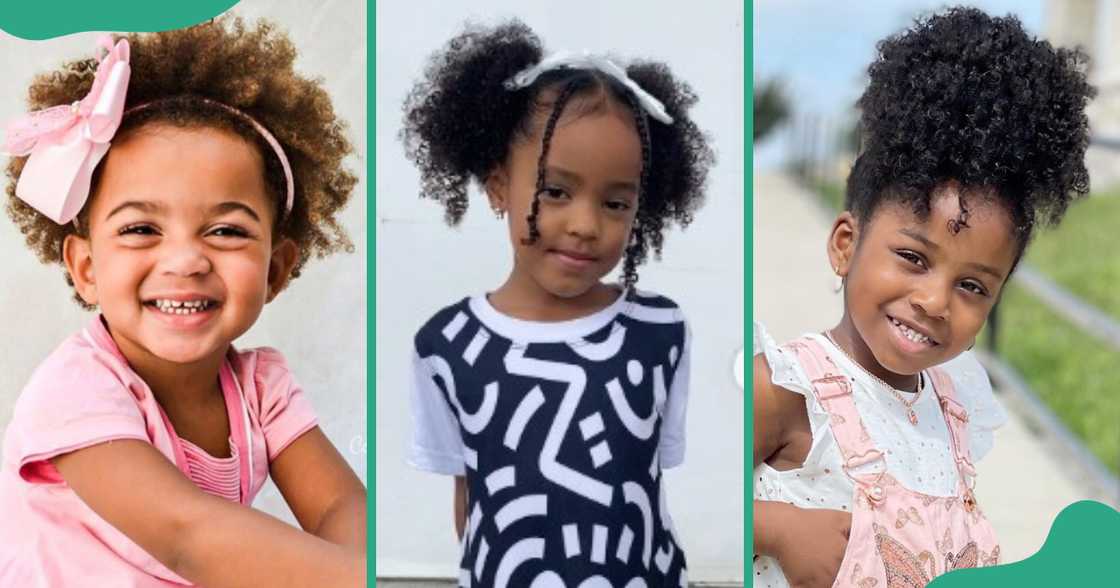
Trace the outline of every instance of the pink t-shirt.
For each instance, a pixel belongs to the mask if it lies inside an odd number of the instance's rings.
[[[189,478],[191,470],[184,446],[146,384],[131,370],[98,316],[86,329],[64,341],[37,369],[19,397],[5,435],[0,480],[0,586],[107,586],[130,588],[191,585],[148,554],[86,506],[65,483],[48,459],[83,448],[119,438],[149,441]],[[231,441],[248,459],[240,459],[240,502],[248,505],[267,480],[270,462],[291,442],[317,424],[308,399],[292,376],[281,353],[269,348],[236,351],[231,349],[219,375],[230,418]]]

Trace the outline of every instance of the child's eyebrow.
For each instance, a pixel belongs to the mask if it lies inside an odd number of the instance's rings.
[[[582,181],[582,178],[577,173],[563,168],[552,165],[546,167],[546,176],[555,175],[574,183],[578,183]]]
[[[227,201],[216,205],[211,209],[211,213],[217,215],[237,211],[241,211],[246,213],[256,221],[261,222],[260,216],[250,207],[240,202],[234,201]]]
[[[113,209],[106,215],[105,220],[107,220],[118,213],[129,208],[136,208],[147,213],[155,213],[164,209],[164,206],[150,201],[126,201]]]
[[[918,241],[935,251],[941,249],[938,245],[920,233],[909,229],[904,228],[899,230],[900,233]],[[1004,275],[996,269],[990,266],[976,262],[970,262],[965,265],[980,272],[988,274],[998,280],[1003,280]]]
[[[935,251],[940,249],[940,246],[935,243],[922,234],[922,233],[905,228],[899,230],[900,233],[920,242],[924,245]]]
[[[578,184],[582,182],[582,178],[575,172],[556,166],[551,165],[546,168],[547,175],[554,175],[559,176],[573,183]],[[621,190],[638,191],[638,184],[634,181],[620,180],[618,181],[613,181],[608,184],[607,188],[613,190]]]
[[[983,273],[987,273],[996,279],[1002,281],[1004,278],[1003,274],[994,268],[984,264],[973,262],[966,264],[968,267],[973,268]]]

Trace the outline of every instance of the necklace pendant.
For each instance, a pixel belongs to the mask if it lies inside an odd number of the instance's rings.
[[[912,425],[917,426],[918,422],[918,417],[913,409],[908,409],[908,418]]]

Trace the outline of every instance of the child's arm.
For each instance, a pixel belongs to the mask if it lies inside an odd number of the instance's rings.
[[[461,541],[466,525],[468,498],[468,491],[465,476],[455,476],[455,483],[453,503],[454,517],[454,523],[457,536]]]
[[[329,542],[353,549],[363,555],[366,550],[366,490],[339,452],[317,426],[292,441],[270,464],[271,477],[304,530]]]
[[[118,440],[87,447],[53,458],[52,462],[73,491],[96,513],[177,574],[193,582],[210,588],[297,587],[307,586],[352,587],[366,586],[366,557],[300,531],[258,511],[207,494],[197,488],[157,450],[142,440]]]
[[[803,509],[787,503],[755,500],[753,533],[755,554],[770,556],[778,560],[791,586],[832,586],[846,550],[851,521],[850,513],[825,509]],[[753,396],[754,440],[753,458],[755,467],[769,459],[790,443],[789,432],[795,430],[797,419],[807,419],[803,397],[774,385],[771,380],[771,371],[764,355],[760,354],[754,357]]]

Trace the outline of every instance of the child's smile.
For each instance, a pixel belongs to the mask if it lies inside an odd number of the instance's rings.
[[[270,269],[273,254],[272,229],[275,208],[264,182],[260,155],[253,147],[234,134],[211,128],[180,128],[167,125],[146,126],[118,141],[109,152],[89,214],[90,239],[75,241],[75,263],[70,267],[82,296],[100,308],[121,351],[133,363],[154,359],[180,364],[221,357],[231,342],[251,327],[271,294]]]
[[[902,388],[910,388],[915,373],[953,358],[970,347],[995,303],[1019,251],[1009,215],[993,200],[978,194],[967,195],[963,200],[966,213],[962,216],[960,192],[951,184],[932,196],[929,215],[924,221],[906,206],[885,202],[864,227],[857,243],[850,243],[850,257],[834,257],[846,279],[845,316],[839,329],[840,338],[862,365],[887,382],[903,383]],[[953,225],[965,218],[964,225]]]

